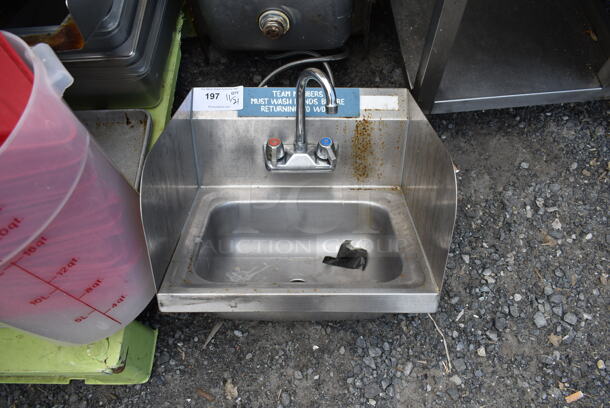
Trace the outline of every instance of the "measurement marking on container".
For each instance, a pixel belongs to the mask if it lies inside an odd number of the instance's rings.
[[[15,217],[9,222],[9,223],[1,227],[0,228],[0,240],[4,239],[7,236],[13,231],[19,228],[19,227],[23,220],[23,218]]]
[[[49,283],[60,277],[65,275],[66,274],[77,264],[79,259],[75,257],[72,257],[69,262],[59,268],[51,279],[49,279]],[[17,262],[19,261],[14,261]]]
[[[88,312],[86,315],[82,315],[75,318],[74,321],[77,323],[79,323],[87,319],[90,315],[94,313],[95,311],[91,310],[93,311]]]
[[[96,289],[100,287],[102,283],[102,280],[100,279],[96,279],[92,284],[85,288],[84,293],[78,298],[80,299],[88,294],[92,292]]]
[[[111,310],[117,307],[125,300],[127,296],[125,295],[121,295],[119,298],[114,301],[110,308],[109,308],[104,312],[107,313]]]
[[[76,297],[68,292],[57,286],[51,282],[47,281],[20,265],[12,261],[11,264],[23,272],[37,279],[69,297],[78,302],[90,308],[91,310],[99,313],[118,324],[121,325],[122,323],[105,312],[102,311],[82,300]],[[80,316],[75,319],[76,322],[80,322],[89,316]]]
[[[30,304],[34,305],[38,305],[47,300],[57,291],[57,289],[53,289],[53,291],[52,291],[46,295],[41,295],[36,297],[29,301]]]
[[[38,251],[39,248],[44,246],[47,242],[48,238],[44,236],[41,236],[38,240],[28,247],[22,252],[23,256],[31,256]],[[12,263],[17,262],[18,262],[18,260],[17,260]]]
[[[85,320],[93,313],[91,311],[90,313],[76,317],[74,320],[77,323],[79,323]]]

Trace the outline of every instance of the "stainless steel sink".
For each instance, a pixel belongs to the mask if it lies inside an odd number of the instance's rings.
[[[315,319],[365,318],[382,313],[434,312],[437,308],[455,216],[456,204],[456,185],[451,158],[406,89],[361,89],[361,115],[357,118],[323,117],[307,118],[309,138],[315,141],[324,136],[332,137],[338,147],[336,167],[331,173],[296,173],[268,172],[260,148],[272,136],[290,144],[294,136],[294,117],[238,117],[237,112],[192,112],[193,92],[188,96],[149,155],[144,168],[141,191],[142,216],[159,292],[157,296],[160,310],[166,312],[207,312],[237,318],[310,320]],[[368,251],[368,263],[365,269],[347,269],[322,263],[324,256],[334,256],[345,239]]]

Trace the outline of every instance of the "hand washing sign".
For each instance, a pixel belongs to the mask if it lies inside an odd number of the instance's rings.
[[[296,112],[296,91],[294,87],[270,88],[262,88],[244,88],[243,103],[243,108],[238,111],[238,115],[243,117],[264,116],[286,117],[295,116]],[[360,114],[360,94],[358,88],[336,88],[337,103],[339,108],[337,114],[327,115],[325,111],[326,98],[324,92],[321,88],[307,88],[305,92],[305,100],[306,116],[358,117]]]

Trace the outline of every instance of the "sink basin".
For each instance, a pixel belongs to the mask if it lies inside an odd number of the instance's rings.
[[[455,216],[456,184],[450,157],[408,92],[403,89],[361,89],[361,115],[357,118],[325,117],[307,118],[309,143],[315,143],[321,137],[330,135],[338,145],[337,166],[332,173],[273,173],[266,170],[260,147],[269,136],[277,137],[290,144],[294,136],[294,117],[240,117],[234,112],[192,112],[192,91],[146,159],[143,173],[141,203],[147,241],[159,291],[157,297],[160,310],[167,312],[209,312],[232,318],[304,320],[366,318],[383,313],[435,312],[438,304]],[[346,239],[369,253],[366,269],[349,269],[323,264],[324,256],[336,256],[340,246]],[[393,101],[390,109],[366,109],[369,105],[378,106],[381,99]]]
[[[283,201],[277,202],[251,201],[247,202],[228,202],[212,209],[198,244],[197,253],[193,268],[200,277],[208,281],[247,284],[251,283],[274,285],[282,283],[295,283],[320,286],[342,287],[355,283],[370,284],[394,280],[402,273],[403,263],[397,244],[397,239],[387,209],[372,203],[328,201]],[[335,256],[340,245],[346,237],[352,238],[354,245],[368,250],[368,263],[365,271],[348,269],[326,265],[319,261],[325,256]]]

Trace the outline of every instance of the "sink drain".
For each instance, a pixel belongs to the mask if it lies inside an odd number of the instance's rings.
[[[306,281],[303,279],[299,278],[295,278],[290,280],[291,283],[303,283]]]

